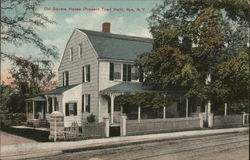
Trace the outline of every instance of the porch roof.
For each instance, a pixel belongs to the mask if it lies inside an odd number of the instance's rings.
[[[46,99],[45,98],[41,96],[36,96],[38,97],[34,97],[26,99],[25,101],[46,101]]]
[[[160,93],[168,95],[179,95],[184,93],[184,91],[182,90],[173,90],[175,89],[167,90],[153,90],[152,87],[147,86],[143,86],[142,83],[136,82],[122,82],[122,83],[115,85],[109,88],[105,89],[99,92],[102,94],[106,94],[117,93],[126,94],[143,93]]]
[[[59,87],[53,90],[40,93],[40,95],[59,95],[68,90],[80,84],[77,84],[68,86]]]

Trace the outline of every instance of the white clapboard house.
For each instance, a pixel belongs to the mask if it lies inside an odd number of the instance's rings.
[[[110,118],[110,124],[119,123],[119,117],[121,113],[130,112],[115,103],[116,97],[125,93],[147,92],[142,86],[143,77],[136,74],[137,68],[133,65],[138,56],[144,53],[152,50],[153,40],[149,38],[144,38],[110,33],[110,23],[103,23],[102,27],[102,32],[93,31],[81,29],[75,29],[67,42],[58,70],[59,83],[59,87],[53,90],[43,93],[37,97],[27,99],[27,117],[30,122],[39,122],[48,120],[50,114],[54,111],[61,111],[64,115],[64,126],[70,126],[73,122],[77,122],[79,125],[87,121],[87,117],[91,114],[95,115],[97,122],[102,122],[104,118]],[[174,103],[172,105],[168,106],[166,112],[175,117],[179,116],[179,113],[184,111],[186,115],[186,103],[185,99]],[[193,112],[191,107],[188,112]]]

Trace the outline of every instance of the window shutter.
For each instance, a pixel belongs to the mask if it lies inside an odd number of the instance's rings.
[[[88,112],[90,113],[91,100],[90,95],[88,95]]]
[[[84,95],[82,95],[82,112],[84,112],[84,104],[85,106],[84,101]]]
[[[66,116],[69,116],[69,104],[67,103],[66,102],[65,107]]]
[[[70,85],[69,84],[69,72],[67,70],[66,75],[66,86]]]
[[[123,81],[127,81],[127,64],[123,64]]]
[[[63,87],[65,84],[64,79],[65,73],[63,71]]]
[[[88,72],[86,73],[88,73],[87,77],[87,81],[90,82],[90,65],[88,65],[87,68]]]
[[[114,63],[110,63],[110,73],[109,71],[110,75],[110,80],[114,80]]]
[[[77,115],[77,103],[74,103],[74,115]]]
[[[127,81],[131,81],[131,65],[128,65],[128,71],[127,72],[128,74],[127,77],[128,75],[127,79],[128,77]]]
[[[85,82],[85,76],[84,67],[82,67],[82,82]]]

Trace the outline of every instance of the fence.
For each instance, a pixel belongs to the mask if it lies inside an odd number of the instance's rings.
[[[197,129],[201,128],[200,123],[200,118],[196,117],[191,117],[189,118],[171,118],[163,120],[164,119],[147,119],[139,121],[135,120],[128,120],[126,123],[126,134],[129,135],[146,134],[150,133],[154,133],[167,132],[184,130]]]
[[[213,123],[213,127],[226,127],[239,126],[243,125],[243,115],[241,114],[236,114],[238,115],[234,115],[220,116],[214,116]]]
[[[100,138],[105,137],[105,123],[94,123],[84,124],[81,126],[77,126],[79,125],[75,122],[74,124],[73,122],[71,127],[65,127],[64,129],[65,139],[68,140],[81,139],[96,138]]]
[[[249,125],[249,113],[243,113],[243,125]]]

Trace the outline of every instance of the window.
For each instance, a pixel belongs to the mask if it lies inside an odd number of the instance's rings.
[[[110,80],[121,80],[121,64],[118,64],[110,63]]]
[[[137,80],[138,78],[137,74],[137,70],[136,66],[132,66],[131,71],[131,80]]]
[[[83,53],[82,52],[82,44],[79,44],[79,49],[78,47],[79,51],[79,58],[81,58]]]
[[[82,95],[82,112],[85,112],[84,101],[84,95]]]
[[[90,95],[88,94],[84,95],[82,95],[82,112],[89,112],[90,114]]]
[[[76,116],[77,114],[77,103],[66,103],[65,106],[66,116]]]
[[[69,73],[70,72],[66,71],[64,72],[63,73],[63,86],[68,86],[69,84]]]
[[[70,48],[70,61],[73,61],[73,48]]]
[[[85,82],[90,82],[90,65],[85,65],[87,66],[82,67],[82,81]]]
[[[85,95],[85,103],[86,101],[85,106],[85,111],[90,113],[90,95]]]
[[[114,64],[114,79],[117,80],[121,80],[121,64]]]
[[[129,64],[123,64],[123,81],[131,81],[131,65]]]
[[[52,103],[52,98],[50,97],[48,97],[48,106],[49,104],[48,108],[48,112],[51,113],[53,112]]]
[[[54,111],[59,111],[59,109],[58,102],[56,97],[54,97]]]

